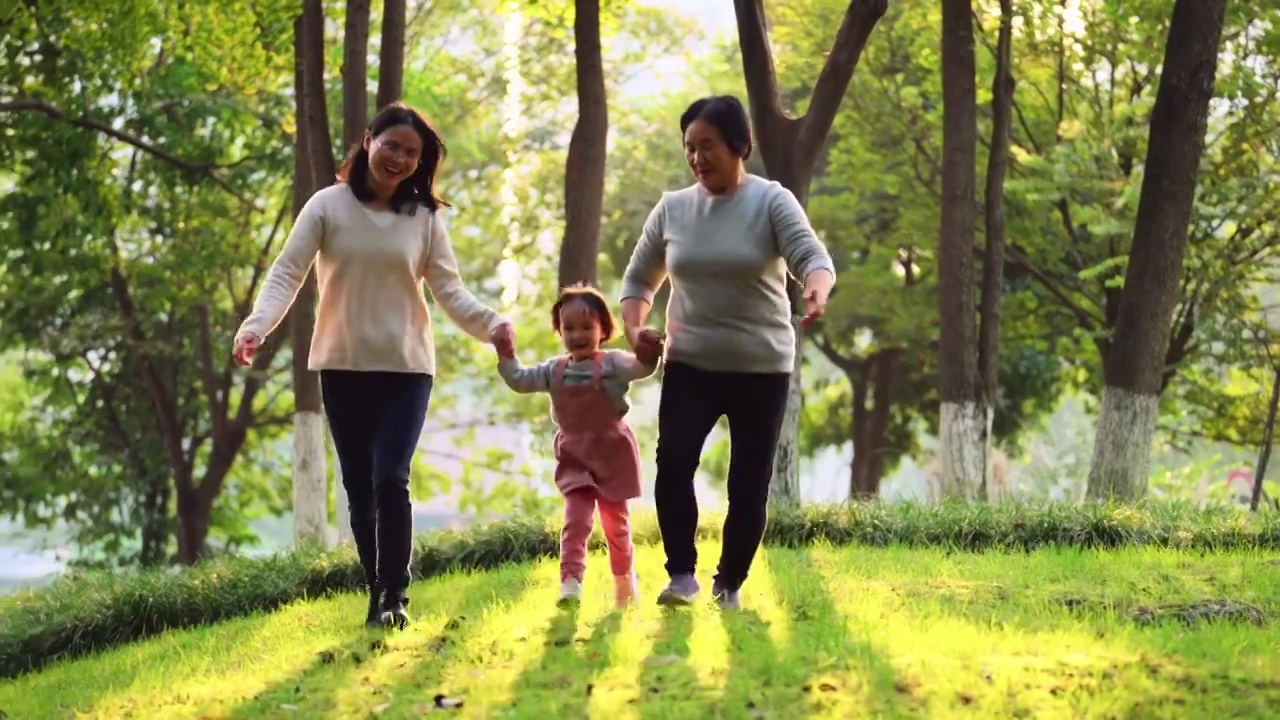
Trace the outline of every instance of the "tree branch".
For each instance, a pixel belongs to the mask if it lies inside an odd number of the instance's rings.
[[[188,475],[184,470],[185,460],[180,436],[180,425],[174,405],[165,388],[162,380],[151,361],[151,355],[146,346],[147,342],[136,307],[131,296],[127,279],[114,261],[109,268],[109,281],[113,297],[126,325],[128,336],[134,347],[139,365],[139,373],[157,414],[158,429],[175,478],[180,485]]]
[[[850,0],[830,51],[815,83],[809,106],[803,118],[797,152],[801,162],[810,162],[817,157],[827,137],[872,30],[887,10],[889,0]]]
[[[217,165],[194,163],[181,158],[135,135],[119,130],[104,122],[85,115],[71,116],[61,109],[47,102],[31,99],[19,99],[7,102],[0,102],[0,113],[33,112],[79,127],[95,131],[135,147],[192,175],[205,177],[211,180],[243,203],[252,204],[249,200],[216,173]]]
[[[835,349],[826,338],[825,333],[817,332],[812,332],[805,334],[831,363],[851,377],[857,374],[859,363],[854,359],[845,357]]]
[[[1034,265],[1024,253],[1012,246],[1006,246],[1006,257],[1008,261],[1032,275],[1048,292],[1058,298],[1072,314],[1085,331],[1094,331],[1103,324],[1103,319],[1088,310],[1075,300],[1044,271]]]
[[[779,135],[796,123],[783,112],[772,53],[767,33],[767,27],[762,0],[734,0],[735,11],[743,69],[751,114],[757,137]]]

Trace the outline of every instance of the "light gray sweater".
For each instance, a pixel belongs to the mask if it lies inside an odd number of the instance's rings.
[[[620,417],[626,416],[630,408],[628,394],[631,384],[655,374],[656,366],[648,367],[639,362],[632,352],[618,350],[604,350],[601,362],[601,386]],[[555,367],[563,358],[559,355],[532,366],[525,366],[516,358],[499,358],[498,372],[509,388],[518,393],[551,392]],[[567,364],[563,380],[566,386],[575,386],[591,382],[594,371],[594,361],[589,360],[571,361]],[[554,422],[558,422],[553,405],[551,414]]]
[[[699,185],[665,193],[647,220],[623,277],[622,299],[641,298],[649,302],[669,275],[673,287],[667,310],[666,359],[713,371],[771,373],[792,371],[796,341],[786,283],[787,271],[800,282],[815,269],[834,271],[832,260],[794,195],[778,183],[748,174],[742,184],[730,194],[712,195]]]

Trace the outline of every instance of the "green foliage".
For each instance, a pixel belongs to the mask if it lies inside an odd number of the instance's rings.
[[[21,421],[4,430],[0,512],[21,516],[28,525],[46,525],[60,519],[72,525],[89,561],[161,563],[172,555],[175,503],[228,488],[212,518],[212,536],[230,546],[251,541],[244,519],[282,507],[279,478],[231,471],[228,462],[244,449],[254,456],[279,433],[273,426],[288,416],[279,396],[250,390],[232,367],[225,347],[256,287],[250,280],[281,213],[290,160],[285,122],[292,104],[283,91],[292,85],[292,12],[288,3],[237,3],[183,10],[134,2],[109,9],[64,3],[26,4],[0,32],[9,58],[0,74],[0,95],[16,98],[1,116],[5,165],[15,184],[3,201],[0,224],[0,348],[22,352],[24,379],[31,400]]]
[[[88,572],[59,579],[52,587],[15,596],[0,603],[0,677],[12,677],[41,667],[52,659],[73,657],[126,643],[170,629],[206,624],[273,609],[295,600],[361,589],[364,579],[351,549],[330,552],[300,551],[267,558],[236,557],[214,560],[185,571]],[[1280,515],[1250,515],[1227,509],[1197,511],[1184,504],[1131,507],[1048,505],[971,506],[956,504],[931,507],[869,503],[840,507],[819,507],[773,513],[764,541],[771,546],[800,547],[822,542],[876,546],[936,546],[975,552],[991,549],[1029,550],[1047,547],[1122,547],[1145,546],[1209,550],[1280,549]],[[559,545],[558,522],[516,518],[463,531],[436,532],[420,536],[413,562],[414,577],[423,578],[458,569],[484,569],[556,555]],[[651,546],[660,539],[652,516],[639,516],[633,524],[636,543]],[[704,518],[699,537],[718,538],[720,518]],[[604,539],[596,532],[591,547],[601,550]]]
[[[292,404],[284,372],[291,357],[282,350],[253,398],[244,393],[245,374],[231,374],[227,348],[288,225],[288,183],[292,168],[293,21],[297,6],[276,2],[182,9],[127,3],[118,12],[54,3],[22,7],[0,33],[7,56],[22,59],[3,68],[0,95],[44,102],[65,115],[13,110],[0,114],[7,195],[0,247],[0,347],[23,351],[24,389],[32,397],[19,421],[1,425],[0,508],[34,526],[64,519],[76,527],[82,563],[161,563],[172,554],[177,495],[185,483],[225,471],[209,514],[214,541],[229,552],[256,542],[247,521],[289,508],[287,425]],[[439,187],[456,208],[447,215],[463,276],[482,299],[504,308],[521,329],[522,350],[544,356],[558,349],[543,317],[554,288],[554,245],[560,234],[564,156],[573,119],[572,2],[541,3],[522,8],[521,37],[504,39],[513,7],[495,0],[448,0],[409,8],[404,98],[433,117],[449,148]],[[449,458],[425,456],[417,472],[416,495],[456,494],[465,513],[544,512],[552,501],[529,489],[536,463],[516,464],[512,451],[474,449],[475,427],[546,418],[545,398],[516,398],[498,381],[489,351],[446,322],[436,324],[441,377],[427,431],[456,439]],[[652,55],[677,51],[688,31],[687,23],[648,6],[612,2],[603,9],[606,75],[614,89]],[[340,22],[331,33],[325,77],[336,152],[341,128]],[[171,396],[181,398],[178,429],[165,432],[151,392],[141,379],[149,363],[160,368]],[[246,439],[232,448],[211,439],[236,413],[238,399],[254,408]],[[126,293],[139,312],[144,340],[129,339],[121,303]],[[444,460],[468,460],[456,478],[434,467]],[[230,383],[225,392],[209,389],[207,366]],[[165,440],[190,449],[179,463]],[[507,107],[507,90],[522,85],[514,107]],[[341,17],[342,4],[327,3],[328,17]],[[532,446],[550,429],[540,421]],[[507,264],[516,278],[493,273]],[[116,268],[127,286],[111,284]]]

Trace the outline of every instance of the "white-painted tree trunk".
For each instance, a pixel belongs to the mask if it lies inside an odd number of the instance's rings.
[[[801,372],[802,364],[802,347],[795,347],[795,356],[788,393],[787,404],[775,454],[774,467],[769,494],[769,504],[774,506],[791,505],[801,504],[799,473],[800,458],[799,437],[799,423],[803,397]],[[801,336],[797,328],[797,339]]]
[[[983,450],[982,459],[983,463],[982,484],[977,496],[979,500],[986,502],[999,502],[1005,496],[997,485],[995,455],[996,449],[994,445],[993,432],[994,408],[984,404],[985,416],[985,428],[983,438]]]
[[[1135,501],[1145,497],[1150,469],[1150,455],[1158,418],[1159,398],[1155,395],[1139,394],[1109,386],[1104,391],[1101,413],[1098,420],[1093,456],[1087,486],[1087,498],[1093,500]]]
[[[293,513],[295,545],[322,545],[327,543],[328,505],[324,419],[322,413],[306,411],[295,412],[295,427],[293,447]]]
[[[941,466],[941,475],[939,493],[940,498],[957,496],[969,501],[978,500],[980,483],[986,474],[988,442],[991,418],[980,403],[970,401],[960,403],[942,402],[940,410],[939,445],[938,453]]]

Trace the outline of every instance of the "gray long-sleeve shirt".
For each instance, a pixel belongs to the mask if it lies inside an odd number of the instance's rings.
[[[605,350],[601,359],[601,374],[600,381],[604,391],[620,417],[626,416],[630,408],[628,394],[631,384],[655,374],[656,368],[643,365],[632,352],[616,350]],[[500,358],[498,365],[499,374],[507,385],[517,393],[551,392],[555,367],[564,357],[551,358],[532,366],[523,366],[517,358]],[[566,386],[575,386],[591,382],[594,371],[594,360],[570,361],[566,367],[563,381]],[[553,405],[551,414],[554,422],[558,422]]]
[[[714,196],[698,185],[664,194],[647,220],[623,277],[622,299],[641,298],[649,302],[669,275],[673,287],[667,310],[666,359],[713,371],[748,372],[790,372],[793,366],[795,337],[786,285],[787,272],[802,282],[809,273],[823,268],[834,273],[833,262],[794,195],[778,183],[750,174],[734,192]]]

